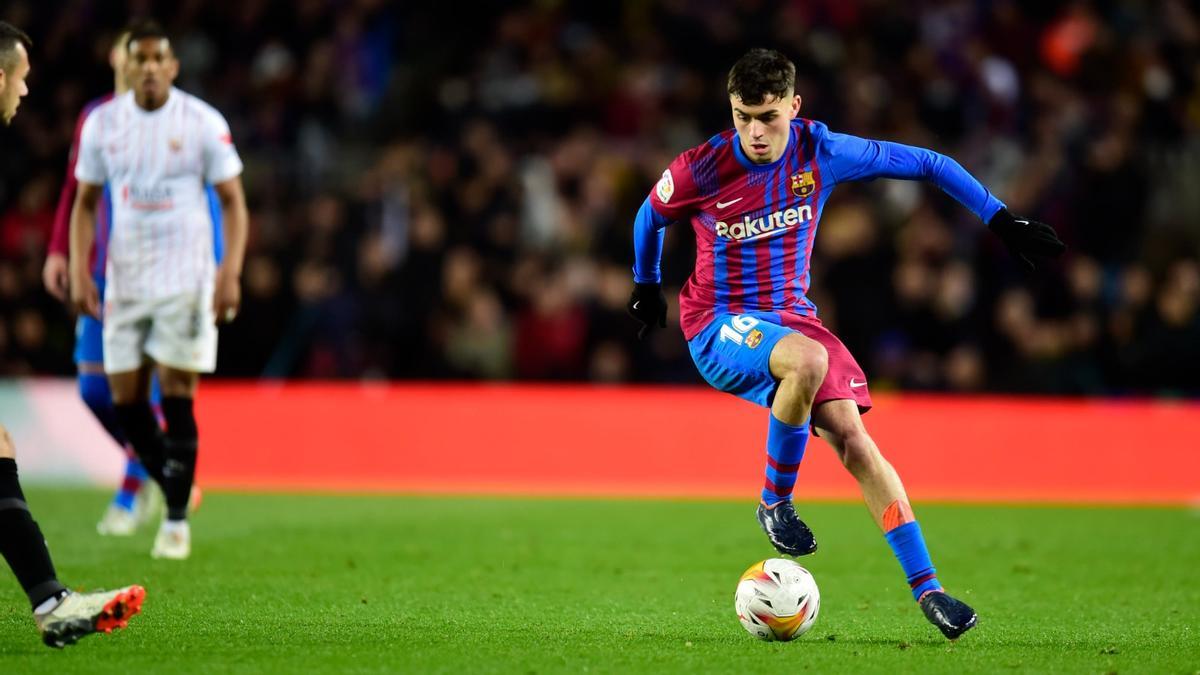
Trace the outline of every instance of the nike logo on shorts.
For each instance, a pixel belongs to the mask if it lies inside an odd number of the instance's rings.
[[[850,388],[859,388],[867,385],[867,381],[858,382],[855,378],[851,378],[849,384]]]

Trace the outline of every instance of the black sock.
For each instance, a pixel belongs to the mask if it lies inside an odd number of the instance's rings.
[[[197,458],[198,432],[194,414],[192,398],[176,397],[163,397],[162,406],[167,428],[165,442],[165,461],[163,469],[164,481],[163,485],[169,520],[181,520],[186,518]]]
[[[114,407],[118,422],[148,474],[166,491],[163,473],[164,456],[163,435],[157,419],[149,403],[144,401],[118,405]]]
[[[43,536],[37,524],[32,517],[19,484],[15,459],[0,457],[0,553],[6,559],[34,608],[46,600],[65,591],[64,587],[57,579],[53,564]]]

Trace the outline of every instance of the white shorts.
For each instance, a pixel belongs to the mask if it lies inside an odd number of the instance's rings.
[[[103,358],[105,373],[118,373],[136,370],[149,358],[159,364],[190,372],[209,373],[215,371],[217,350],[217,329],[212,308],[213,292],[207,289],[198,292],[150,300],[110,300],[105,303],[103,319]]]

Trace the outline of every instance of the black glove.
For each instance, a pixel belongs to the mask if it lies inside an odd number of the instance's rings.
[[[665,328],[666,324],[667,300],[660,283],[635,283],[635,287],[627,307],[629,314],[643,324],[638,333],[638,339],[642,341],[653,327]]]
[[[1005,208],[1001,208],[987,225],[1003,242],[1011,254],[1015,257],[1031,272],[1035,269],[1034,261],[1028,256],[1048,257],[1057,257],[1065,251],[1066,247],[1052,227],[1045,223],[1016,217]]]

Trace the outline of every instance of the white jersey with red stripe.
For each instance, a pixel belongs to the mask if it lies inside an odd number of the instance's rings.
[[[131,91],[96,108],[87,118],[81,134],[75,174],[78,181],[98,186],[109,183],[112,201],[112,220],[108,251],[106,300],[159,299],[212,287],[214,275],[213,228],[204,183],[219,184],[242,174],[243,165],[232,142],[228,123],[218,111],[198,98],[172,87],[164,106],[149,112],[138,106]]]

